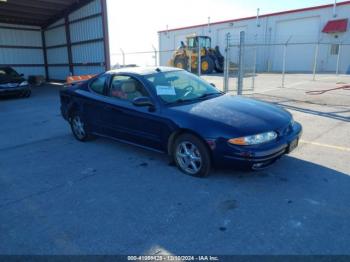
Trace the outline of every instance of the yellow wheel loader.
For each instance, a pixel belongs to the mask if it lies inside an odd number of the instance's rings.
[[[198,72],[198,52],[200,46],[201,64],[201,74],[210,74],[214,72],[221,73],[224,71],[224,58],[220,52],[218,46],[211,48],[211,38],[207,36],[188,36],[186,39],[186,44],[183,42],[181,42],[181,46],[175,51],[171,59],[168,64],[171,66],[180,68],[194,72]]]

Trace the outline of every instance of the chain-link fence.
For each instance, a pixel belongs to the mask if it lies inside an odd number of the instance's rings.
[[[340,75],[350,75],[350,43],[338,42],[293,42],[292,37],[283,43],[269,43],[271,44],[260,43],[252,37],[247,37],[243,31],[239,41],[230,41],[230,36],[227,34],[228,42],[226,56],[228,60],[229,69],[224,81],[226,91],[232,91],[240,94],[246,91],[258,91],[279,88],[292,87],[304,82],[312,80],[316,81]]]
[[[226,48],[221,53],[225,57],[224,68],[224,74],[217,73],[209,75],[202,75],[207,81],[215,84],[218,88],[228,92],[233,92],[239,94],[243,94],[247,92],[257,92],[264,90],[279,88],[292,87],[306,81],[316,81],[325,79],[330,76],[335,77],[338,75],[348,75],[350,79],[350,43],[342,42],[337,43],[323,42],[309,42],[295,41],[291,38],[282,43],[265,43],[265,39],[258,39],[257,36],[246,36],[243,31],[238,38],[232,38],[228,33],[226,36]],[[121,49],[119,53],[112,54],[111,59],[113,68],[118,68],[128,66],[174,66],[174,63],[169,65],[169,62],[177,50],[173,49],[159,51],[152,47],[148,51],[136,52],[127,52]],[[196,56],[197,61],[191,61],[191,57],[188,58],[185,69],[194,73],[201,75],[201,70],[194,70],[190,68],[191,64],[201,64],[201,60]]]

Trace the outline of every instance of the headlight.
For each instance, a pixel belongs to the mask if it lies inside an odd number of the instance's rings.
[[[20,83],[19,87],[20,85],[20,87],[25,86],[29,85],[28,84],[28,82],[26,81],[22,81],[24,82]]]
[[[235,145],[255,145],[265,143],[273,140],[276,139],[277,135],[277,133],[273,131],[269,132],[268,132],[250,136],[235,138],[228,140],[229,143]]]

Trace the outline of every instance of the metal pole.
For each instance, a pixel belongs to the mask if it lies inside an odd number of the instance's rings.
[[[208,17],[208,35],[212,34],[211,33],[211,31],[210,24],[211,24],[210,19],[212,18]]]
[[[121,50],[120,48],[120,50],[122,54],[122,58],[124,68],[125,66],[125,53],[122,48]]]
[[[198,37],[198,66],[197,64],[198,72],[198,76],[201,76],[201,47],[200,42]]]
[[[340,60],[342,48],[342,44],[339,44],[338,56],[337,57],[336,72],[337,77],[339,74]]]
[[[260,8],[257,8],[256,24],[257,27],[260,27],[259,19],[260,13]]]
[[[225,57],[224,75],[224,92],[228,92],[229,90],[228,85],[229,87],[229,67],[230,63],[229,58],[230,46],[230,33],[227,33],[226,36],[226,40]]]
[[[283,59],[282,77],[282,88],[286,87],[285,86],[285,78],[286,64],[287,48],[288,44],[292,37],[291,35],[288,40],[286,42],[284,46]]]
[[[319,49],[319,41],[316,46],[314,59],[313,72],[313,81],[315,81],[316,77],[317,64]]]
[[[282,88],[286,87],[285,86],[285,79],[286,63],[287,48],[287,44],[284,45],[283,60],[282,75]]]
[[[246,32],[242,31],[240,32],[240,36],[239,55],[239,67],[237,85],[237,95],[242,95],[243,87],[244,68],[244,51],[245,37],[245,33]]]
[[[253,69],[252,84],[252,89],[254,92],[255,84],[255,80],[257,68],[256,62],[257,64],[257,46],[255,46],[254,51],[254,60]]]
[[[191,50],[189,57],[189,63],[188,68],[189,66],[188,71],[192,73],[192,52]]]
[[[155,66],[157,67],[158,63],[157,50],[154,46],[153,44],[152,47],[154,51]]]

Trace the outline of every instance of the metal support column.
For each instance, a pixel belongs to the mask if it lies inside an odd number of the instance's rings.
[[[158,60],[157,49],[153,46],[155,45],[152,45],[153,51],[154,49],[154,55],[155,65],[157,68],[158,64]]]
[[[225,57],[224,74],[224,92],[228,92],[229,90],[229,67],[230,63],[229,59],[230,45],[230,33],[227,33],[226,36],[226,40]]]
[[[338,54],[337,59],[336,69],[336,73],[337,77],[339,75],[340,61],[342,48],[342,44],[339,44]]]
[[[47,55],[46,42],[45,35],[45,31],[42,27],[41,31],[42,43],[42,45],[43,53],[45,69],[45,80],[48,81],[49,79],[49,75],[48,64]]]
[[[314,63],[313,68],[313,80],[314,82],[316,78],[317,62],[318,58],[319,48],[320,43],[318,42],[315,49]]]
[[[74,75],[74,68],[72,58],[72,51],[71,46],[72,48],[71,42],[70,31],[70,27],[69,22],[67,14],[64,19],[65,19],[65,25],[66,39],[67,45],[68,59],[69,69],[70,75]]]
[[[198,76],[201,76],[201,48],[200,41],[198,41],[198,63],[197,67],[198,71]]]
[[[242,95],[243,89],[244,68],[244,53],[245,37],[245,33],[246,32],[242,31],[240,32],[240,36],[239,55],[239,65],[238,63],[239,68],[238,72],[237,89],[237,95]]]
[[[122,56],[123,65],[125,68],[125,51],[124,53],[123,49],[120,49]]]

